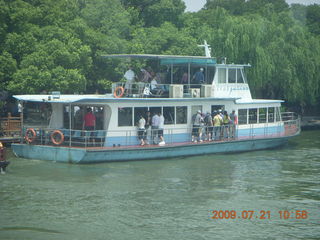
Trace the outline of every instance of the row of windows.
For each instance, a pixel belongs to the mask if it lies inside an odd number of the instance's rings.
[[[238,123],[241,124],[248,124],[263,123],[269,123],[277,121],[280,121],[280,110],[277,106],[277,108],[273,107],[268,107],[270,108],[260,108],[240,109],[238,111]]]
[[[146,111],[150,111],[152,117],[154,113],[162,113],[164,117],[166,125],[171,124],[186,124],[187,122],[187,107],[185,106],[177,106],[175,107],[133,107],[135,108],[130,107],[118,108],[118,126],[131,126],[136,125],[139,120],[141,115],[145,117],[146,117]]]

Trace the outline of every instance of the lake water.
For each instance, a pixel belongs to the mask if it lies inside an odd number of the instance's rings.
[[[288,145],[278,149],[237,154],[211,155],[185,158],[86,165],[73,165],[35,160],[19,159],[10,154],[11,165],[6,175],[0,175],[0,239],[30,239],[34,240],[53,239],[81,240],[86,239],[160,239],[283,239],[320,239],[320,131],[309,131],[290,141]]]

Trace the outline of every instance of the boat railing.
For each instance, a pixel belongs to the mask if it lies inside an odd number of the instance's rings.
[[[154,97],[161,98],[176,97],[180,98],[184,97],[191,98],[198,98],[202,96],[207,96],[206,93],[201,94],[201,86],[204,84],[179,84],[181,83],[173,84],[160,84],[152,85],[151,83],[139,82],[130,83],[122,82],[117,82],[112,84],[112,93],[114,93],[115,97],[143,98],[150,98]]]
[[[208,127],[202,126],[197,129],[191,127],[187,128],[165,128],[163,132],[166,144],[183,144],[190,143],[194,140],[201,142],[212,140],[216,142],[233,141],[251,139],[259,139],[268,138],[287,137],[297,135],[300,131],[300,118],[289,120],[276,123],[264,123],[261,130],[261,125],[258,129],[253,123],[247,126],[240,125],[242,129],[239,129],[239,125],[225,125],[218,127]],[[63,129],[34,128],[36,135],[35,139],[26,135],[27,129],[24,129],[24,138],[21,139],[22,142],[30,144],[49,145],[65,147],[79,147],[83,148],[92,147],[102,147],[106,146],[111,147],[118,147],[123,146],[134,147],[139,145],[138,134],[138,129],[118,131],[112,130],[102,130],[88,131]],[[152,145],[159,143],[158,130],[153,130],[149,128],[145,133],[145,139],[147,143]],[[196,135],[193,140],[192,135]],[[201,136],[197,136],[199,132]],[[245,134],[242,133],[244,129]]]

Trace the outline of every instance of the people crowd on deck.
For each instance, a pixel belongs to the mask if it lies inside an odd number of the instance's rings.
[[[236,126],[238,123],[238,118],[234,109],[230,115],[226,110],[225,112],[220,109],[211,113],[208,110],[205,115],[200,109],[192,117],[192,128],[191,141],[195,143],[200,142],[207,141],[211,141],[230,140],[236,138]],[[140,145],[152,144],[165,145],[164,134],[163,135],[164,127],[164,118],[161,112],[156,112],[151,115],[150,111],[147,111],[145,116],[141,115],[137,124],[138,126],[138,137],[140,141]]]
[[[123,77],[126,81],[124,85],[124,93],[128,96],[132,95],[132,90],[136,82],[142,82],[140,83],[150,84],[150,91],[151,95],[160,96],[169,91],[167,84],[173,83],[171,78],[174,74],[174,84],[183,84],[186,91],[188,84],[192,84],[194,88],[200,88],[206,81],[205,79],[204,68],[200,68],[196,71],[194,75],[189,77],[188,73],[185,71],[178,71],[172,75],[170,72],[169,68],[165,71],[161,71],[156,73],[150,68],[140,68],[140,72],[139,70],[137,75],[133,70],[132,66],[129,66],[127,71],[124,73]]]
[[[235,138],[235,125],[237,125],[237,116],[233,110],[231,114],[220,109],[216,111],[203,113],[200,109],[192,118],[192,131],[191,138],[192,142],[215,141]],[[150,68],[140,68],[140,78],[135,74],[130,65],[124,76],[126,80],[125,89],[127,96],[132,93],[132,86],[135,80],[145,83],[149,83],[150,90],[148,89],[151,95],[160,96],[167,91],[162,83],[170,83],[172,79],[172,72],[171,75],[168,67],[167,73],[162,72],[156,73]],[[155,113],[151,116],[149,111],[145,116],[141,115],[137,123],[138,129],[138,137],[141,145],[154,144],[164,145],[165,143],[163,134],[164,116],[160,113]],[[186,71],[180,72],[182,74],[179,82],[175,82],[185,85],[189,83],[194,84],[194,87],[199,87],[206,82],[204,68],[200,67],[191,78]]]
[[[194,142],[212,141],[216,141],[228,139],[234,139],[236,131],[235,132],[235,127],[238,123],[238,118],[234,109],[229,117],[228,111],[223,111],[220,109],[217,111],[213,111],[213,113],[208,112],[204,115],[199,109],[195,115],[193,115],[192,122],[193,124],[191,141]]]

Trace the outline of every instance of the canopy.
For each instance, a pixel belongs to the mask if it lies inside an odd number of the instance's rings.
[[[200,56],[189,56],[169,55],[162,55],[142,54],[118,54],[114,55],[104,55],[101,57],[112,58],[136,58],[151,59],[155,59],[160,60],[160,64],[163,65],[189,65],[187,64],[196,65],[203,65],[201,66],[209,65],[213,66],[216,64],[216,60],[213,58],[206,57]]]

